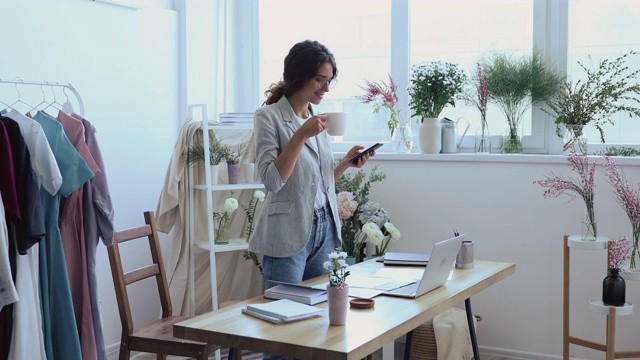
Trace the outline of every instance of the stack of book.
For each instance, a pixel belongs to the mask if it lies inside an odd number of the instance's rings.
[[[251,304],[242,309],[242,312],[267,321],[278,324],[283,323],[301,320],[321,315],[326,310],[324,309],[311,306],[286,299],[282,299],[276,301],[258,304]]]
[[[314,305],[322,302],[327,301],[327,291],[325,290],[303,285],[286,283],[280,283],[266,290],[265,289],[264,297],[271,299],[288,299],[297,302],[309,305]]]

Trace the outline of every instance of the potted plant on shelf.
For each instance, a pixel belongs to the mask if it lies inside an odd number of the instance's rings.
[[[507,125],[501,145],[503,153],[522,153],[521,132],[521,123],[524,113],[532,105],[541,103],[554,96],[558,91],[562,80],[543,60],[541,52],[535,49],[530,56],[515,57],[502,53],[495,53],[484,58],[481,62],[482,68],[488,82],[489,100],[495,103],[506,118]]]
[[[573,149],[578,153],[587,154],[587,139],[583,129],[586,125],[591,124],[596,127],[600,135],[601,142],[605,143],[603,125],[607,123],[614,125],[613,115],[617,113],[625,113],[631,116],[640,117],[640,84],[637,80],[640,69],[631,70],[627,64],[631,57],[639,54],[634,51],[630,51],[611,61],[606,59],[600,61],[596,68],[589,68],[578,60],[578,65],[586,72],[586,79],[574,81],[565,81],[556,95],[545,101],[549,109],[542,110],[555,117],[556,132],[559,137],[563,137],[563,151],[568,152]],[[563,126],[565,131],[564,137],[561,133]]]
[[[382,81],[380,83],[365,81],[365,87],[360,86],[365,92],[362,96],[355,96],[365,104],[374,103],[374,108],[373,113],[378,114],[381,109],[386,109],[389,114],[387,125],[390,132],[392,144],[395,152],[402,152],[406,153],[411,152],[413,144],[413,136],[410,125],[408,122],[402,120],[400,116],[400,109],[396,108],[398,100],[397,91],[397,86],[389,74],[389,83]]]
[[[466,80],[466,76],[457,64],[437,61],[435,62],[424,62],[413,66],[409,89],[410,101],[409,105],[412,111],[412,116],[418,116],[417,122],[421,125],[419,129],[419,139],[421,153],[439,153],[441,149],[441,129],[438,117],[447,105],[455,106],[456,95],[460,93]]]
[[[240,161],[244,153],[247,143],[242,143],[235,145],[225,145],[225,159],[227,164],[229,184],[237,184],[239,175]]]
[[[226,160],[227,154],[226,146],[216,139],[212,139],[209,143],[209,157],[211,173],[211,184],[217,184],[218,180],[219,164]],[[204,162],[205,156],[205,148],[200,142],[189,147],[186,154],[186,163],[191,166],[196,163]]]

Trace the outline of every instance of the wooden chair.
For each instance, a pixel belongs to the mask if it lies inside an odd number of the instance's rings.
[[[146,225],[116,232],[114,238],[113,245],[107,248],[122,326],[122,332],[119,359],[123,360],[130,359],[130,351],[137,351],[157,354],[157,360],[165,359],[167,355],[183,356],[206,360],[210,354],[217,350],[220,346],[204,343],[185,340],[173,337],[173,325],[188,318],[177,316],[172,316],[172,306],[153,213],[148,211],[144,213]],[[130,307],[127,289],[127,285],[155,276],[162,309],[162,318],[152,323],[135,330]],[[153,264],[124,273],[119,248],[119,244],[128,241],[143,238],[148,238]]]

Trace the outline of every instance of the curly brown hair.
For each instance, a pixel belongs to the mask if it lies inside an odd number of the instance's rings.
[[[305,83],[316,76],[320,67],[327,62],[331,63],[333,70],[333,78],[337,77],[337,68],[334,56],[327,47],[316,41],[307,40],[294,44],[284,60],[284,65],[283,80],[271,85],[265,93],[267,99],[264,104],[269,105],[277,102],[283,96],[289,96],[303,88]]]

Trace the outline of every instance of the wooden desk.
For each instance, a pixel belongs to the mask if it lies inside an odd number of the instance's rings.
[[[208,342],[224,346],[282,355],[303,359],[362,359],[401,336],[408,333],[443,311],[466,300],[483,290],[515,272],[515,264],[489,261],[475,261],[475,267],[471,269],[456,269],[451,279],[443,286],[415,299],[408,299],[385,296],[375,297],[375,308],[364,310],[349,309],[345,326],[330,326],[327,315],[292,323],[277,325],[241,313],[241,307],[249,303],[258,303],[270,301],[260,296],[234,305],[204,314],[174,325],[174,336],[192,340]],[[353,273],[372,274],[383,265],[374,261],[368,261],[349,268]],[[329,279],[325,276],[306,281],[307,284],[316,284],[325,282]],[[315,306],[327,307],[327,302]]]

